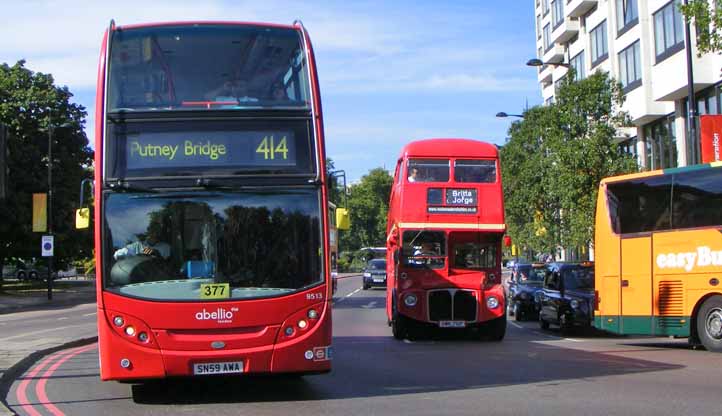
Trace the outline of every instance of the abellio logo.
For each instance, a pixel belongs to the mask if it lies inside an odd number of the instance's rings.
[[[203,310],[195,314],[195,319],[201,321],[210,320],[214,320],[220,323],[231,323],[235,312],[239,309],[235,308],[232,308],[229,310],[223,308],[219,308],[214,311],[209,312],[204,308]]]

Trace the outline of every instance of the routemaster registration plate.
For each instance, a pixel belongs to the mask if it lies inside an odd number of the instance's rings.
[[[465,321],[439,321],[439,327],[444,328],[463,328],[467,325]]]
[[[195,375],[221,374],[236,373],[243,373],[243,361],[237,361],[233,362],[226,362],[204,363],[195,363],[193,370]]]

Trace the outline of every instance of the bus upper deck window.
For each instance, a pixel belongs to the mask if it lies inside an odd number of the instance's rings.
[[[408,175],[408,182],[449,182],[449,171],[450,163],[448,159],[434,160],[428,159],[424,160],[420,159],[412,159],[408,161],[407,171]]]
[[[492,160],[456,160],[454,164],[454,178],[456,182],[469,183],[496,183],[496,162]]]

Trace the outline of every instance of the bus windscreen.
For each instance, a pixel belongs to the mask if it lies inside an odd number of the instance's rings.
[[[306,59],[300,32],[291,28],[240,25],[199,24],[179,26],[155,26],[115,30],[113,36],[109,67],[108,112],[129,111],[197,110],[263,108],[310,108],[309,100],[310,92]]]

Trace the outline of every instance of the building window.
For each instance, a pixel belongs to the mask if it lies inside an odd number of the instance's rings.
[[[644,127],[646,156],[646,168],[652,170],[677,167],[677,152],[675,128],[674,115],[672,114],[648,125]]]
[[[550,97],[548,97],[545,101],[545,105],[548,106],[552,105],[554,101],[554,97],[552,96]]]
[[[574,80],[577,81],[584,79],[586,76],[585,72],[584,59],[584,51],[582,50],[581,52],[571,59],[570,65],[574,68],[575,72],[575,76]]]
[[[590,33],[592,68],[608,58],[607,31],[607,22],[605,20],[593,29]]]
[[[642,84],[642,80],[640,54],[640,42],[639,40],[623,50],[618,54],[619,60],[619,80],[621,83],[623,88],[623,92],[626,93],[636,88]]]
[[[617,30],[618,36],[620,36],[638,23],[638,15],[637,0],[616,0],[617,20]]]
[[[636,159],[637,157],[637,145],[636,147],[637,140],[637,136],[630,138],[623,141],[619,143],[619,148],[622,153],[630,155]]]
[[[548,23],[543,29],[543,40],[544,48],[545,52],[549,50],[550,49],[552,45],[550,39],[551,41],[551,35],[550,26]]]
[[[656,62],[660,62],[670,56],[683,49],[684,49],[684,31],[683,20],[678,8],[679,0],[673,0],[654,14],[655,49],[656,53]]]
[[[541,37],[541,27],[542,29],[541,22],[541,15],[537,15],[536,18],[536,30],[537,38],[540,39]]]
[[[552,25],[554,29],[555,29],[563,23],[564,19],[563,0],[552,0]]]
[[[542,13],[545,17],[548,14],[549,10],[549,0],[542,0]]]

